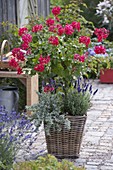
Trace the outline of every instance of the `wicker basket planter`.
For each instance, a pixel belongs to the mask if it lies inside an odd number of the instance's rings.
[[[59,158],[67,158],[65,157],[72,158],[78,158],[79,156],[80,148],[82,140],[83,133],[86,120],[87,116],[68,116],[68,118],[71,122],[71,129],[69,130],[65,129],[63,125],[62,127],[62,131],[59,132],[57,131],[54,132],[51,128],[50,134],[51,134],[50,136],[46,136],[47,149],[49,154],[53,154],[55,156]]]

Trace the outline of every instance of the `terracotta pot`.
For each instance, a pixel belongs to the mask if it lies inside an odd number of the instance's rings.
[[[104,69],[100,71],[100,82],[103,83],[113,83],[113,69]]]

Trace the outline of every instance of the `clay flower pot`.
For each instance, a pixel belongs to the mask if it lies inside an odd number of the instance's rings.
[[[110,69],[104,69],[100,71],[100,82],[103,83],[113,83],[113,69],[112,68]]]

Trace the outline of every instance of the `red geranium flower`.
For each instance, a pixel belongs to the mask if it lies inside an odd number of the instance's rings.
[[[25,53],[23,52],[22,51],[20,48],[14,48],[12,51],[12,55],[16,58],[21,61],[24,61],[25,59],[25,55],[24,57]]]
[[[94,31],[94,33],[97,37],[98,38],[98,42],[101,42],[102,40],[107,38],[109,34],[109,30],[108,30],[104,28],[98,28],[100,29],[96,28]]]
[[[22,41],[23,39],[24,43],[28,43],[32,42],[32,38],[31,34],[24,34],[22,37]]]
[[[23,72],[21,67],[18,67],[17,70],[17,74],[22,74]]]
[[[68,35],[72,35],[74,31],[73,26],[72,28],[71,24],[67,24],[64,28],[65,30],[65,34]]]
[[[42,24],[37,25],[39,24],[36,25],[32,27],[32,32],[37,32],[42,30],[43,28]]]
[[[88,46],[90,43],[91,42],[90,37],[85,36],[81,36],[79,39],[79,43],[81,43],[85,44],[88,49]]]
[[[81,55],[79,61],[81,62],[85,62],[85,56],[83,55]]]
[[[59,27],[58,28],[58,35],[61,36],[65,33],[65,29],[61,26]]]
[[[40,64],[48,64],[50,61],[50,56],[43,57],[42,54],[39,59]]]
[[[18,66],[18,62],[14,59],[16,58],[12,58],[9,62],[9,66],[11,66],[15,68],[19,67]]]
[[[52,11],[53,15],[55,15],[55,16],[60,14],[61,8],[58,6],[57,6],[53,8]]]
[[[18,32],[19,36],[21,36],[27,33],[28,31],[29,30],[25,27],[21,28],[20,28]]]
[[[56,30],[56,26],[54,25],[50,25],[49,27],[49,31],[52,32],[54,32],[55,34]]]
[[[54,25],[55,22],[54,19],[50,18],[46,20],[46,24],[47,26]]]
[[[106,52],[106,50],[104,46],[100,45],[99,46],[95,46],[94,50],[96,54],[105,54]]]
[[[38,64],[34,66],[34,70],[36,71],[43,72],[45,68],[44,65],[45,64]]]
[[[80,61],[80,62],[84,62],[85,60],[85,56],[83,55],[75,54],[74,57],[74,59]]]
[[[21,43],[21,47],[24,51],[25,50],[29,48],[29,44],[25,42],[22,44]]]
[[[73,21],[71,24],[73,28],[79,31],[80,31],[80,22]]]
[[[60,43],[59,42],[58,37],[52,36],[49,38],[49,43],[56,46]]]

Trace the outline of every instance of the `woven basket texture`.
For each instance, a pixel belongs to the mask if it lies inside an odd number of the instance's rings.
[[[64,127],[64,124],[62,127],[62,131],[58,132],[59,131],[53,131],[51,128],[50,132],[50,136],[46,135],[46,140],[48,153],[53,155],[59,158],[77,158],[79,157],[80,149],[81,144],[83,135],[84,128],[87,116],[86,115],[84,116],[67,116],[67,117],[71,122],[71,128],[72,129],[68,130]]]

